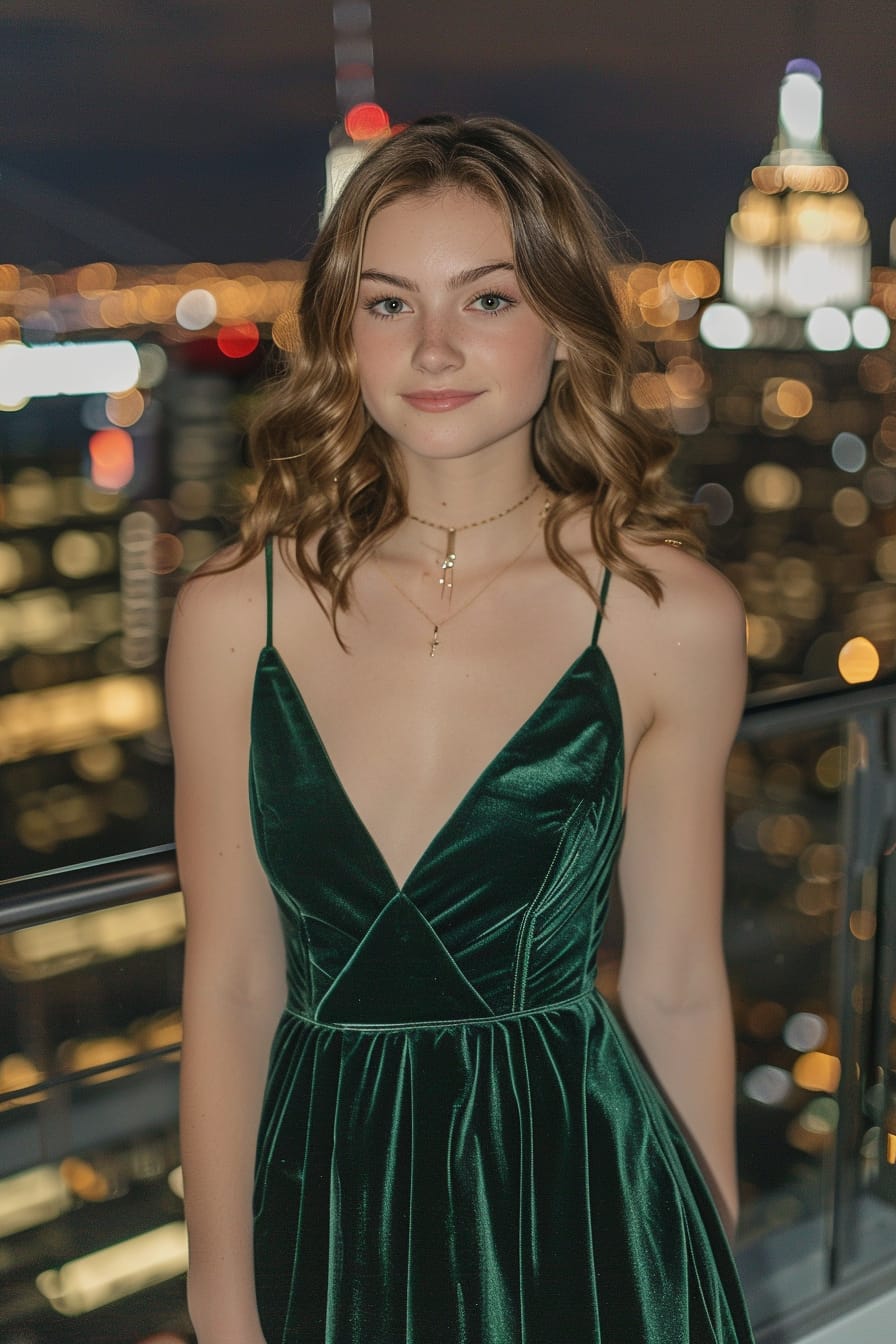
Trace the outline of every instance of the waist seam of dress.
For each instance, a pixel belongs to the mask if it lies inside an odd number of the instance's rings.
[[[284,1015],[298,1019],[317,1028],[340,1031],[380,1033],[385,1032],[407,1032],[415,1030],[472,1025],[492,1025],[516,1019],[538,1016],[554,1010],[574,1005],[590,998],[598,999],[600,993],[593,984],[589,989],[569,998],[536,1007],[487,1016],[380,1024],[323,1021],[309,1016],[287,1005],[283,1010]]]

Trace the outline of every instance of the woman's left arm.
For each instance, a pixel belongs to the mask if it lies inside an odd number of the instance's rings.
[[[665,598],[656,618],[656,642],[646,663],[654,678],[654,717],[637,748],[630,770],[625,831],[618,871],[626,927],[618,993],[625,1018],[701,1160],[730,1236],[737,1224],[738,1202],[734,1133],[734,1047],[730,997],[722,945],[722,911],[724,880],[724,781],[727,762],[743,708],[746,677],[745,624],[741,598],[725,578],[705,564],[679,552],[670,566]]]

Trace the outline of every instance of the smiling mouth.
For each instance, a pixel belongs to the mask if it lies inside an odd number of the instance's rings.
[[[417,409],[432,412],[449,411],[466,404],[482,394],[478,392],[462,392],[446,389],[407,394],[402,394],[402,399]]]

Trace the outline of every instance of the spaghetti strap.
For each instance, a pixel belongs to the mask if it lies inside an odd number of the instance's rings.
[[[597,645],[602,618],[605,608],[605,604],[611,576],[611,571],[605,566],[604,571],[604,575],[600,592],[600,605],[597,609],[591,643]]]
[[[272,647],[272,614],[273,578],[272,537],[268,536],[265,543],[266,591],[266,610],[267,616],[266,639],[266,647]]]

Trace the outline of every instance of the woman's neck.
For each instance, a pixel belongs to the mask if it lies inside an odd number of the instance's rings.
[[[514,506],[522,503],[538,484],[539,478],[530,454],[491,463],[472,458],[437,461],[413,459],[405,462],[408,513],[427,520],[447,529],[467,528],[470,524],[508,512]]]
[[[425,576],[449,583],[460,573],[468,583],[471,576],[486,576],[534,538],[551,495],[530,462],[527,475],[509,476],[489,489],[472,487],[467,481],[461,489],[454,480],[443,491],[431,491],[423,495],[430,505],[419,505],[409,489],[408,515],[379,548],[381,559],[393,562],[425,582]]]

